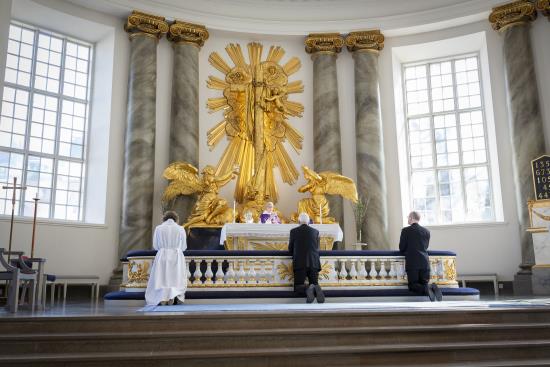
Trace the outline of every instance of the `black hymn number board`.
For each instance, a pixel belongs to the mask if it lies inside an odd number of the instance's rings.
[[[533,180],[536,200],[545,200],[550,199],[550,156],[544,155],[536,159],[531,162],[532,168]]]

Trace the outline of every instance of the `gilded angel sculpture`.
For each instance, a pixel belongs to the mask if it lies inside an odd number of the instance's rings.
[[[238,168],[233,167],[233,170],[223,175],[216,175],[214,167],[209,165],[205,166],[201,173],[203,177],[199,177],[199,173],[197,168],[190,164],[185,162],[176,162],[171,164],[165,169],[163,174],[164,178],[170,181],[168,186],[163,193],[162,202],[167,203],[173,200],[180,195],[189,195],[197,193],[198,197],[191,214],[183,227],[211,226],[218,226],[233,221],[233,212],[228,206],[226,200],[218,197],[218,190],[238,175]]]
[[[208,131],[208,145],[212,148],[226,135],[229,142],[217,166],[216,174],[225,175],[237,163],[242,167],[236,184],[234,197],[238,203],[255,203],[248,206],[254,209],[262,208],[265,201],[277,202],[278,197],[273,170],[277,167],[284,182],[291,185],[295,183],[299,174],[284,145],[285,140],[298,152],[302,147],[303,136],[288,122],[288,117],[301,117],[304,108],[300,103],[287,100],[290,94],[303,92],[303,86],[301,81],[288,82],[289,76],[298,71],[301,65],[299,59],[294,57],[282,66],[278,64],[286,52],[279,46],[270,47],[267,58],[262,62],[262,44],[252,42],[248,44],[248,64],[239,44],[229,44],[225,49],[235,66],[229,66],[217,52],[212,53],[209,58],[209,63],[226,76],[223,80],[211,75],[206,83],[209,88],[223,91],[223,96],[209,99],[207,105],[211,112],[224,110],[224,119]]]
[[[335,219],[329,216],[330,212],[329,203],[325,195],[339,195],[355,203],[358,199],[357,189],[353,180],[347,177],[331,171],[326,171],[318,173],[314,171],[306,166],[302,166],[305,178],[308,182],[297,190],[302,193],[311,192],[311,198],[301,199],[298,203],[298,213],[306,212],[315,223],[320,223],[322,218],[322,223],[335,223]]]

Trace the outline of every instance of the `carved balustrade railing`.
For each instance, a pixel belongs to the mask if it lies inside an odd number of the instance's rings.
[[[279,289],[292,289],[293,279],[292,259],[286,251],[187,251],[185,255],[188,272],[188,291],[216,289],[244,289],[257,290],[278,288]],[[323,288],[343,289],[341,287],[351,287],[357,289],[375,287],[398,288],[407,288],[407,279],[405,268],[405,258],[398,252],[388,251],[321,251],[321,270],[319,274],[319,282]],[[154,255],[154,251],[137,251],[129,254],[123,261],[124,275],[122,288],[127,291],[143,291],[146,287]],[[437,251],[430,253],[431,273],[431,281],[446,287],[459,287],[456,278],[456,256],[453,252]]]

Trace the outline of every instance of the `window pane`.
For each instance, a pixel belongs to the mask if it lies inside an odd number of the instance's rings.
[[[424,219],[424,223],[436,223],[436,214],[435,177],[433,171],[419,171],[412,174],[412,187],[413,209],[419,212]]]
[[[447,223],[460,222],[464,221],[464,213],[462,187],[460,169],[450,169],[448,170],[440,170],[438,173],[438,178],[440,201],[440,215],[441,223]]]
[[[488,176],[487,167],[483,166],[481,167],[464,168],[464,177],[467,202],[467,216],[469,221],[485,221],[494,219],[494,214],[492,208],[492,198]]]
[[[24,149],[25,130],[28,107],[28,92],[10,87],[4,87],[2,106],[0,113],[0,147],[20,149]]]
[[[21,186],[23,175],[23,166],[24,156],[21,154],[13,153],[8,151],[0,150],[0,214],[11,214],[12,206],[12,199],[14,190],[10,189],[3,189],[2,186],[13,186],[13,181],[14,177],[17,178],[17,186]],[[21,195],[21,190],[15,190],[15,195],[16,201],[15,210],[18,214]]]
[[[57,183],[56,187],[54,217],[58,219],[78,220],[80,215],[79,209],[81,200],[81,196],[83,172],[83,166],[81,163],[62,160],[59,160],[57,168]]]

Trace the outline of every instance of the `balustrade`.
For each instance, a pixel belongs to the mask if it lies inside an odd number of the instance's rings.
[[[186,262],[188,270],[188,288],[192,290],[198,288],[250,288],[259,289],[267,287],[271,289],[275,287],[290,289],[293,285],[293,277],[292,260],[290,256],[266,256],[259,253],[252,255],[234,255],[229,251],[219,251],[219,255],[197,256],[186,254]],[[378,256],[370,255],[365,251],[366,255],[354,253],[349,255],[327,256],[321,256],[321,262],[322,268],[319,275],[319,281],[322,286],[327,288],[356,287],[407,287],[404,256]],[[122,286],[128,291],[136,291],[146,289],[149,272],[154,256],[140,256],[134,258],[130,256],[124,266],[126,283]],[[431,276],[433,282],[450,287],[459,286],[456,281],[455,256],[430,256]]]

